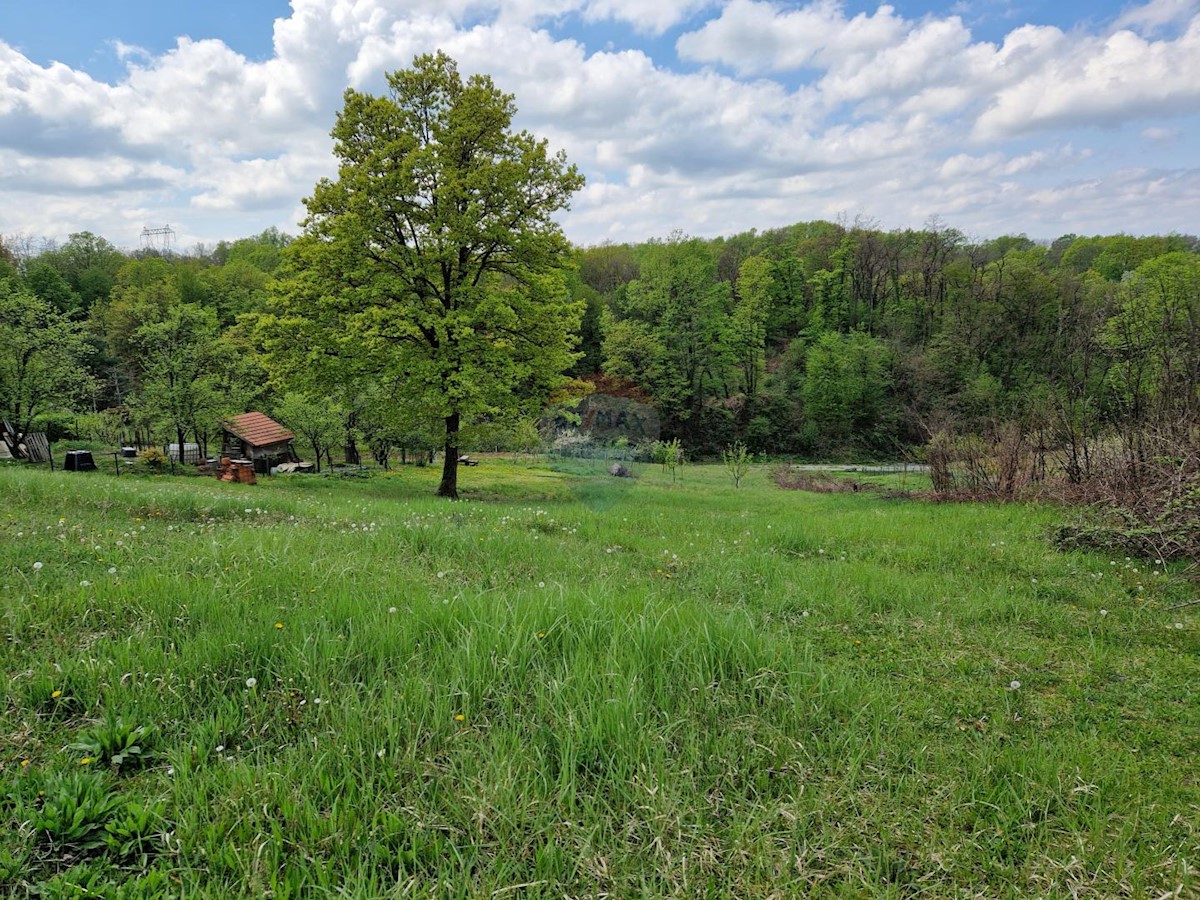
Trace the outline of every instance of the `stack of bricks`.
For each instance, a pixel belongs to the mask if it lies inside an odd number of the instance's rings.
[[[217,476],[220,481],[245,484],[256,484],[256,477],[252,461],[244,459],[235,460],[228,457],[221,457]]]

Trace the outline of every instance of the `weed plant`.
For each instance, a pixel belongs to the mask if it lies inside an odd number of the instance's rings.
[[[1200,735],[1200,631],[1194,589],[1156,561],[1054,551],[1046,538],[1062,511],[1044,506],[922,505],[865,493],[820,495],[777,489],[764,467],[751,468],[736,491],[722,466],[690,466],[672,476],[648,465],[637,480],[612,478],[587,466],[551,469],[490,459],[464,476],[466,503],[433,499],[437,471],[413,467],[365,479],[267,478],[254,487],[166,476],[154,479],[0,468],[0,659],[9,684],[0,726],[0,891],[8,896],[233,897],[799,897],[1190,896],[1200,890],[1200,793],[1194,756]]]

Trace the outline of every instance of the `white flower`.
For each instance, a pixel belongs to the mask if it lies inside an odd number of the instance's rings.
[[[379,749],[381,750],[377,751],[377,756],[379,759],[383,759],[385,755],[385,750],[383,749]]]
[[[1174,624],[1174,628],[1178,630],[1182,630],[1184,627],[1183,623],[1179,622],[1178,622]]]
[[[224,751],[225,747],[224,745],[218,745],[214,748],[216,753],[220,753]]]
[[[1020,689],[1022,683],[1018,680],[1014,680],[1010,682],[1009,688],[1014,691]]]
[[[118,571],[117,567],[113,566],[108,569],[108,574],[111,575],[116,575]]]
[[[253,688],[257,685],[257,681],[255,677],[251,677],[246,679],[246,684],[247,688]]]
[[[388,613],[390,614],[394,614],[398,612],[397,607],[393,606],[388,608]]]
[[[90,586],[91,582],[87,580],[83,580],[79,583],[81,587],[86,588]]]
[[[317,697],[313,699],[314,706],[315,705],[320,705],[322,702],[321,698]]]
[[[43,568],[43,563],[39,561],[33,564],[34,571],[35,570],[39,570]]]
[[[1106,609],[1101,609],[1099,612],[1102,617],[1106,617],[1108,614],[1108,610]]]
[[[538,584],[539,588],[544,588],[545,586],[545,582],[541,580]]]
[[[801,612],[802,617],[809,617],[810,613],[807,609]]]

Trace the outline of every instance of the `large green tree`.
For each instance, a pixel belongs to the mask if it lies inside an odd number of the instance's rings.
[[[374,361],[378,377],[401,378],[413,403],[433,409],[444,426],[445,459],[439,495],[456,498],[460,427],[475,416],[507,413],[522,405],[539,404],[565,383],[582,306],[570,300],[561,273],[570,249],[553,217],[585,181],[578,171],[528,132],[512,130],[515,102],[484,75],[462,79],[453,60],[440,53],[417,57],[412,68],[390,74],[385,97],[349,90],[332,133],[340,166],[337,180],[321,180],[308,200],[303,234],[289,247],[274,317],[263,322],[271,351],[293,369],[299,356],[348,356]]]
[[[90,351],[80,325],[33,292],[6,279],[0,279],[0,417],[7,419],[21,432],[30,431],[35,415],[55,409],[67,409],[89,396],[94,386],[85,366]]]

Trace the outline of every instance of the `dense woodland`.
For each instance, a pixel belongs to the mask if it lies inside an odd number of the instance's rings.
[[[648,412],[629,418],[628,438],[678,438],[694,457],[715,454],[739,439],[754,452],[812,457],[896,458],[945,435],[993,437],[1014,426],[1053,455],[1072,479],[1089,476],[1097,446],[1116,437],[1126,453],[1137,454],[1146,433],[1190,435],[1200,410],[1200,240],[1193,237],[1063,236],[1047,246],[1018,235],[977,242],[941,224],[897,232],[819,221],[711,240],[675,235],[637,245],[607,245],[577,250],[570,286],[581,312],[577,359],[569,373]],[[362,443],[384,462],[396,451],[438,447],[440,424],[405,402],[404,386],[361,371],[333,386],[273,374],[256,328],[259,314],[272,310],[272,280],[287,263],[289,237],[275,231],[183,254],[129,253],[90,233],[75,234],[62,246],[9,239],[0,248],[0,410],[17,428],[115,443],[135,437],[143,444],[195,441],[207,447],[222,416],[254,407],[276,413],[319,451],[334,448],[354,459]],[[463,445],[528,447],[537,441],[536,421],[476,421]],[[542,421],[569,426],[580,414],[567,410]]]

